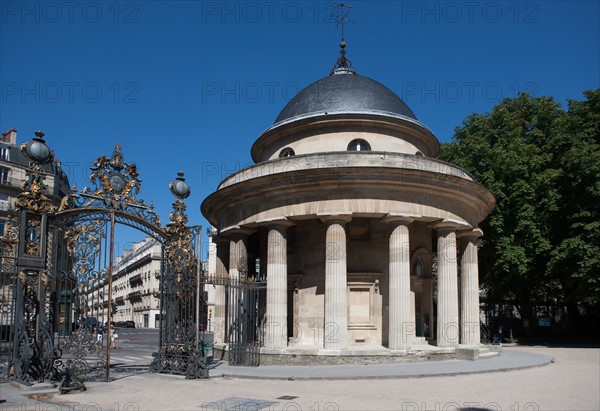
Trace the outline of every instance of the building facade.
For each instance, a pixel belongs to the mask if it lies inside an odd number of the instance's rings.
[[[112,305],[108,301],[108,286],[104,276],[91,289],[87,298],[88,312],[93,313],[102,324],[108,317],[108,309],[112,309],[112,322],[124,324],[128,322],[133,322],[135,328],[160,328],[160,293],[159,289],[162,258],[162,249],[160,243],[149,237],[144,240],[133,244],[131,248],[115,259],[113,267],[112,294]]]
[[[340,58],[330,75],[306,87],[287,104],[271,126],[252,144],[251,153],[255,164],[227,177],[202,204],[202,213],[216,229],[211,240],[216,246],[213,265],[216,277],[240,278],[239,261],[247,261],[248,276],[266,273],[267,286],[266,307],[261,323],[263,353],[340,353],[367,350],[380,353],[403,352],[430,347],[478,346],[480,342],[477,243],[482,233],[478,226],[495,206],[495,198],[466,171],[437,159],[439,140],[398,96],[379,82],[356,73],[345,58],[344,43]],[[215,292],[215,340],[227,340],[223,317],[224,287]]]

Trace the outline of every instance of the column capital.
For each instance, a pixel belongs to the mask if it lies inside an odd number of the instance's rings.
[[[436,221],[429,224],[428,226],[434,230],[445,229],[450,229],[456,231],[460,229],[468,229],[472,228],[465,223],[465,222],[458,220],[448,218],[444,218],[446,219]]]
[[[457,239],[470,239],[468,238],[476,239],[483,236],[483,231],[479,228],[475,228],[473,229],[461,230],[456,232]]]
[[[274,218],[261,220],[257,221],[257,225],[262,226],[268,227],[269,228],[278,227],[282,227],[287,228],[296,225],[296,222],[290,220],[286,217],[281,217],[283,218]]]
[[[217,244],[222,243],[229,243],[230,240],[229,237],[221,234],[215,235],[214,233],[211,237],[212,244],[213,243]]]
[[[403,224],[407,225],[411,223],[417,219],[421,217],[421,215],[388,213],[388,214],[380,219],[381,223],[392,224]]]
[[[331,224],[336,223],[345,224],[351,221],[353,215],[349,214],[322,214],[324,215],[317,214],[317,215],[322,222],[326,224]]]
[[[253,234],[256,230],[251,228],[240,226],[232,226],[224,229],[220,231],[220,235],[228,236],[241,235],[249,235]]]

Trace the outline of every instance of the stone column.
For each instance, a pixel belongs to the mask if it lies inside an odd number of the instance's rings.
[[[216,283],[215,288],[215,311],[211,323],[213,329],[215,333],[215,342],[224,342],[225,338],[225,331],[226,323],[225,319],[226,315],[226,307],[225,286],[221,283],[226,281],[228,277],[229,251],[229,243],[228,239],[220,237],[213,237],[213,242],[216,247],[216,265],[214,274]]]
[[[287,347],[287,227],[282,225],[273,225],[268,227],[267,264],[267,297],[266,316],[265,339],[265,346],[272,348],[283,348]]]
[[[229,256],[229,275],[230,279],[240,280],[239,264],[243,261],[248,265],[247,245],[248,235],[253,232],[250,230],[243,230],[241,229],[227,233],[230,237]]]
[[[348,348],[348,329],[347,283],[346,248],[346,238],[345,225],[351,218],[342,216],[331,216],[321,219],[327,224],[325,251],[325,283],[324,348],[338,350]]]
[[[480,345],[479,299],[478,260],[477,249],[478,239],[483,233],[479,228],[474,230],[464,231],[457,233],[460,239],[461,251],[461,316],[460,343],[466,345]]]
[[[438,238],[437,245],[438,269],[438,276],[437,309],[438,313],[437,332],[437,345],[440,347],[456,347],[459,342],[458,292],[456,237],[455,227],[438,226],[437,231]]]
[[[405,350],[409,348],[414,341],[415,331],[415,321],[411,304],[410,277],[410,255],[409,228],[410,220],[398,220],[390,222],[389,257],[389,349],[394,350]]]

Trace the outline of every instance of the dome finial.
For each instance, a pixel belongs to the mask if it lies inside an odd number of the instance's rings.
[[[336,2],[337,6],[335,7],[340,7],[340,15],[335,17],[337,22],[336,27],[341,25],[340,57],[339,57],[331,70],[330,75],[337,74],[355,74],[355,71],[350,60],[346,56],[346,52],[345,50],[346,44],[344,36],[344,31],[345,23],[350,21],[348,19],[349,12],[344,12],[344,7],[349,9],[353,6],[344,3],[340,3]]]

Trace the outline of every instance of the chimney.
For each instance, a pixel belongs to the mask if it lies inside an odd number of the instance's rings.
[[[14,145],[16,145],[17,137],[17,131],[13,126],[11,129],[5,132],[3,132],[0,141]]]

